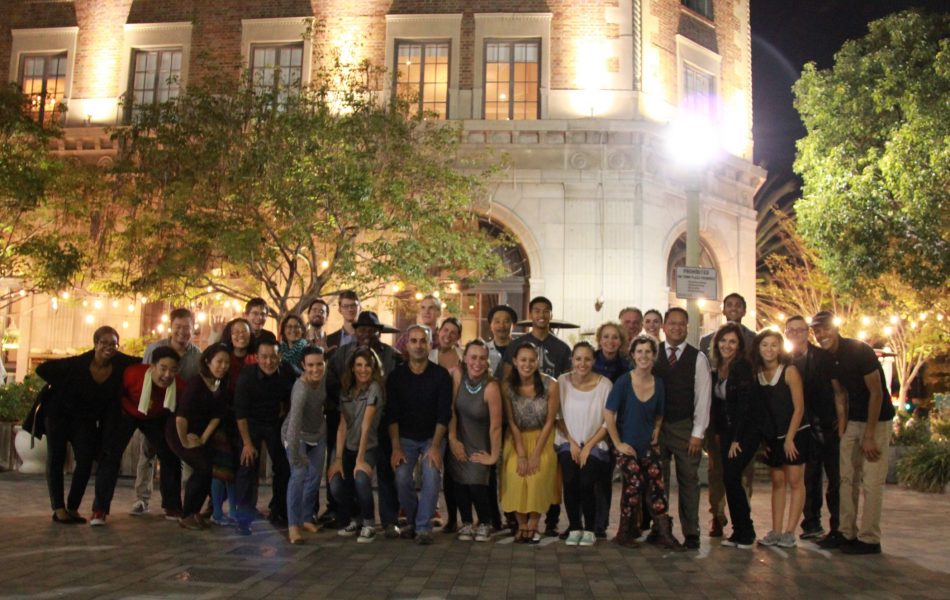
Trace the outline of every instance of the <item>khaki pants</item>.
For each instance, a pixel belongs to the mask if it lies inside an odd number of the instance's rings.
[[[700,494],[698,472],[701,456],[688,456],[688,447],[692,429],[692,419],[686,419],[673,423],[663,422],[660,438],[660,449],[663,468],[663,480],[669,490],[671,481],[671,462],[674,463],[678,489],[678,514],[684,535],[699,535],[699,521],[698,517]]]
[[[848,539],[858,539],[863,542],[873,544],[880,543],[881,532],[880,521],[883,491],[888,466],[887,453],[892,425],[890,421],[880,422],[876,425],[874,436],[875,443],[881,455],[877,462],[866,461],[861,449],[863,436],[867,426],[865,422],[849,421],[840,443],[840,531]],[[864,494],[864,504],[859,528],[857,517],[860,492]]]

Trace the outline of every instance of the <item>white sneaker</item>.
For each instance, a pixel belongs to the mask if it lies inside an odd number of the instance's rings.
[[[100,527],[106,525],[106,520],[107,516],[105,513],[98,511],[94,511],[89,522],[90,526],[95,527]]]
[[[475,532],[474,541],[477,542],[487,542],[491,540],[492,534],[492,529],[490,525],[486,524],[479,524],[476,528]]]
[[[583,536],[584,532],[580,530],[571,530],[565,542],[566,545],[571,546],[578,546],[580,543]]]
[[[371,526],[363,526],[360,531],[357,541],[359,543],[370,543],[374,541],[376,534],[375,528]]]
[[[142,516],[149,512],[149,507],[148,503],[142,500],[137,500],[133,505],[129,513],[132,516]]]
[[[474,532],[471,524],[464,524],[459,530],[457,534],[457,539],[460,541],[473,541],[474,537]]]
[[[337,533],[338,536],[347,537],[351,537],[355,535],[360,531],[360,527],[355,521],[351,521],[350,524],[345,527],[338,530]]]
[[[578,545],[581,546],[593,546],[596,542],[596,537],[593,531],[584,531]]]

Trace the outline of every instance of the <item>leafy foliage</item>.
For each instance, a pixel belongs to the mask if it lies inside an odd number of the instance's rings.
[[[902,485],[918,491],[932,493],[943,493],[950,482],[950,441],[945,440],[929,441],[923,444],[911,447],[897,462],[896,467],[898,482]]]
[[[10,383],[5,386],[0,386],[0,421],[10,422],[23,420],[29,412],[37,395],[46,383],[37,376],[31,374],[27,376],[23,382]]]
[[[457,152],[461,132],[456,126],[407,115],[406,106],[381,104],[372,90],[377,71],[367,64],[344,68],[339,63],[314,75],[314,84],[298,92],[277,88],[263,92],[249,79],[218,78],[192,87],[174,102],[144,110],[135,123],[114,132],[124,150],[117,174],[124,224],[112,249],[114,259],[107,286],[112,293],[156,293],[164,297],[192,296],[213,291],[244,299],[264,293],[279,313],[285,313],[318,296],[352,287],[366,294],[393,283],[434,287],[438,280],[493,277],[500,265],[492,250],[494,242],[478,231],[475,204],[481,193],[482,173],[465,172]]]
[[[947,201],[950,187],[950,15],[928,15],[908,10],[871,23],[867,37],[847,42],[836,55],[834,68],[821,70],[809,63],[794,88],[796,103],[808,133],[799,143],[795,169],[804,179],[803,198],[796,206],[799,230],[807,243],[820,250],[820,264],[834,282],[845,290],[858,291],[884,274],[893,274],[918,289],[945,293],[950,275],[950,217]]]

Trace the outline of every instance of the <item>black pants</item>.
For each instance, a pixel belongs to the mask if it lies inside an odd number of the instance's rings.
[[[502,527],[502,522],[500,509],[498,501],[498,476],[497,465],[492,465],[490,471],[488,489],[488,499],[491,519],[490,523],[495,530],[500,530]]]
[[[827,480],[827,490],[825,494],[825,500],[830,516],[830,531],[839,531],[840,472],[839,461],[840,439],[837,432],[837,428],[832,425],[816,426],[814,430],[820,434],[820,440],[816,440],[814,447],[816,451],[814,456],[806,465],[804,479],[806,490],[802,527],[806,531],[812,531],[821,528],[821,517],[823,482],[823,473]]]
[[[95,481],[95,499],[92,510],[109,514],[123,454],[136,429],[140,430],[155,450],[160,462],[160,486],[163,510],[181,511],[181,462],[168,446],[165,440],[166,419],[175,418],[168,413],[158,418],[139,420],[125,414],[117,405],[109,413],[103,426],[102,445],[102,452]]]
[[[446,508],[446,513],[443,519],[445,524],[458,524],[457,516],[459,512],[459,504],[456,497],[456,492],[457,488],[456,483],[452,478],[449,469],[444,468],[442,476],[443,478],[443,492]],[[443,457],[443,465],[449,464],[450,456],[450,451],[447,443],[445,453]],[[471,523],[471,521],[465,521],[463,516],[463,522]],[[468,513],[471,514],[470,508]]]
[[[258,485],[258,478],[261,447],[265,446],[272,462],[273,471],[272,488],[272,503],[273,511],[270,518],[286,518],[286,496],[289,477],[289,465],[281,437],[281,422],[261,423],[248,419],[247,424],[252,444],[258,454],[258,458],[249,465],[240,465],[236,477],[236,492],[240,520],[248,522],[253,519],[255,511],[253,502]]]
[[[720,452],[723,468],[723,482],[734,535],[741,541],[750,542],[755,540],[755,532],[752,520],[749,500],[743,485],[743,471],[754,458],[761,443],[761,436],[756,432],[746,432],[739,443],[742,450],[736,457],[728,458],[729,449],[731,442],[728,435],[720,435]]]
[[[474,505],[479,524],[491,525],[493,517],[490,504],[490,493],[488,485],[479,485],[475,484],[467,485],[458,482],[454,482],[456,500],[463,524],[474,524],[472,506]]]
[[[189,517],[200,512],[205,500],[209,497],[211,489],[213,449],[206,445],[195,448],[185,448],[181,445],[173,416],[166,427],[166,443],[178,457],[192,468],[192,473],[185,484],[183,508],[183,517]]]
[[[606,467],[608,471],[607,475],[595,482],[594,493],[594,497],[596,505],[596,513],[594,523],[595,526],[593,530],[597,532],[605,532],[609,526],[609,513],[612,502],[613,478],[613,474],[616,467],[616,460],[613,446],[608,440],[609,451],[610,455],[609,462]]]
[[[45,420],[47,443],[47,481],[51,507],[54,511],[65,508],[71,511],[79,510],[91,474],[92,465],[99,450],[100,438],[100,430],[96,421],[91,419],[81,419],[56,411],[50,411]],[[68,502],[64,503],[64,469],[67,452],[67,444],[72,445],[75,462],[69,493]]]
[[[559,463],[561,468],[562,482],[564,493],[564,503],[569,521],[569,530],[573,531],[582,530],[594,531],[597,526],[597,507],[596,490],[603,487],[603,479],[609,479],[608,468],[608,463],[597,459],[591,456],[583,467],[575,463],[569,451],[562,451],[557,453]],[[583,513],[583,523],[580,519]]]
[[[335,458],[336,441],[341,414],[338,410],[327,410],[325,417],[327,428],[327,440],[326,463],[324,476],[324,480],[329,487],[329,470],[332,465]],[[327,502],[326,511],[332,513],[337,513],[337,501],[331,493],[327,493]],[[319,508],[319,493],[317,499],[317,506],[314,507],[314,513],[319,516],[320,512]],[[349,523],[343,523],[340,527],[344,527]]]

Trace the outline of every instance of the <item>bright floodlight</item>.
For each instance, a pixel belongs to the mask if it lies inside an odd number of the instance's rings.
[[[719,148],[719,136],[709,119],[704,115],[693,113],[681,113],[677,118],[671,121],[668,132],[667,142],[669,151],[674,160],[683,164],[691,166],[698,166],[708,163],[716,154]]]

